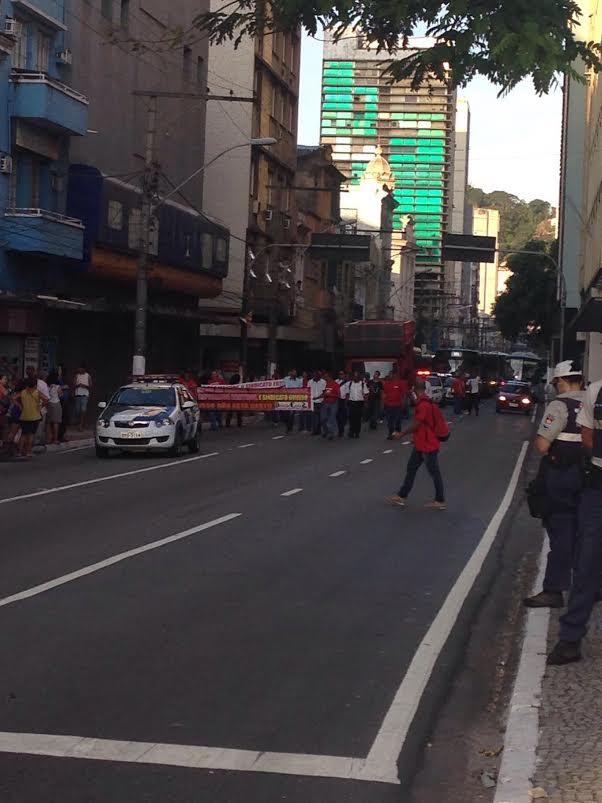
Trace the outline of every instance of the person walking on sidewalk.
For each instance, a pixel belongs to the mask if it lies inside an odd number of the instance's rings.
[[[87,369],[86,365],[82,362],[76,374],[74,384],[74,392],[75,414],[78,421],[78,425],[80,433],[84,428],[85,420],[92,384],[92,379],[90,374]]]
[[[591,459],[590,472],[586,487],[581,494],[578,511],[578,530],[577,555],[566,613],[560,617],[559,641],[548,656],[547,663],[551,665],[563,665],[581,660],[581,641],[586,633],[593,606],[599,594],[599,585],[602,566],[602,380],[591,384],[586,391],[583,405],[577,416],[577,422],[581,427],[581,433],[584,449]]]
[[[553,380],[558,396],[546,408],[535,441],[535,447],[542,456],[540,476],[551,511],[543,520],[550,544],[542,592],[523,600],[527,607],[541,607],[560,608],[564,606],[563,592],[570,590],[578,527],[577,512],[580,495],[583,489],[583,455],[581,432],[576,419],[584,398],[582,371],[569,360],[560,363],[555,367]]]
[[[21,456],[26,458],[31,457],[34,441],[35,434],[42,419],[41,411],[42,403],[42,398],[40,393],[37,388],[37,380],[31,377],[26,380],[25,385],[20,394],[20,402],[21,410],[20,421],[21,429],[20,452]]]
[[[47,427],[47,443],[56,445],[59,441],[58,433],[60,424],[62,419],[62,412],[61,401],[62,391],[57,372],[52,372],[49,376],[47,382],[49,390],[46,421]]]
[[[426,383],[424,379],[417,379],[414,388],[416,396],[416,403],[413,422],[404,430],[394,434],[394,439],[400,439],[412,432],[414,447],[409,459],[405,478],[398,494],[386,499],[394,505],[405,507],[409,495],[413,487],[418,470],[424,462],[433,481],[435,492],[435,499],[426,505],[427,509],[444,511],[446,507],[444,489],[438,458],[440,446],[440,437],[437,433],[437,424],[439,419],[443,420],[440,410],[428,397],[426,391]]]
[[[333,441],[337,428],[337,408],[340,395],[340,388],[337,382],[333,378],[331,374],[327,372],[325,376],[326,383],[323,396],[324,400],[322,406],[322,435]]]
[[[349,437],[359,439],[361,431],[363,410],[365,401],[369,394],[368,386],[365,380],[361,378],[359,371],[353,373],[352,379],[345,388],[346,397],[348,405],[349,423]]]

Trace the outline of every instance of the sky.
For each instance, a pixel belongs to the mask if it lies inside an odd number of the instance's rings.
[[[469,163],[469,183],[486,191],[503,190],[527,201],[539,198],[557,206],[559,178],[562,92],[558,88],[547,96],[537,98],[530,81],[526,80],[504,97],[497,98],[498,89],[483,78],[476,78],[466,88],[458,90],[459,96],[467,98],[470,104],[471,120]],[[320,111],[322,43],[304,36],[302,44],[298,142],[305,145],[318,144],[320,132]]]

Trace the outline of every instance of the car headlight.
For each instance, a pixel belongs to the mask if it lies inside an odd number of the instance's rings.
[[[110,425],[110,419],[101,419],[97,422],[99,427],[108,428]]]
[[[504,395],[500,395],[499,397],[499,401],[506,401],[507,399],[508,398]]]
[[[176,423],[169,417],[165,417],[167,418],[160,419],[155,422],[156,426],[159,427],[168,426],[172,426]]]
[[[523,398],[522,401],[523,404],[529,405],[531,402],[532,401],[528,398]]]

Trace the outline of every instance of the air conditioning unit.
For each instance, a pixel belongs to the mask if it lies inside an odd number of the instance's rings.
[[[0,155],[0,173],[8,174],[12,173],[13,161],[11,155]]]
[[[259,214],[261,206],[259,200],[254,199],[252,202],[252,214]]]
[[[264,212],[265,220],[267,221],[271,221],[273,217],[273,210],[271,209],[266,209]]]
[[[291,218],[287,216],[284,216],[283,219],[282,225],[285,230],[290,229],[291,223]]]
[[[4,21],[4,34],[11,36],[17,36],[21,29],[21,22],[13,18],[6,17]]]
[[[56,59],[57,63],[64,65],[71,65],[73,60],[73,55],[71,49],[65,49],[56,53]]]

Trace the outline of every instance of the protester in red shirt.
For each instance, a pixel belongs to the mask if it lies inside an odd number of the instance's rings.
[[[217,409],[209,411],[209,415],[211,430],[215,431],[216,430],[222,428],[222,414]],[[208,384],[211,385],[225,385],[226,381],[225,380],[218,371],[212,371],[210,377]]]
[[[454,415],[461,415],[465,396],[465,383],[460,373],[456,373],[452,383],[452,392],[454,400]]]
[[[426,384],[424,379],[417,379],[414,388],[417,398],[413,421],[407,429],[394,435],[397,440],[412,432],[414,447],[408,462],[406,476],[398,494],[387,498],[392,503],[399,506],[405,506],[407,498],[413,487],[416,475],[423,461],[433,481],[435,489],[435,500],[425,506],[430,509],[441,510],[446,510],[443,483],[438,461],[438,456],[440,445],[439,439],[435,431],[435,412],[433,403],[429,400],[426,394]]]
[[[408,385],[407,381],[393,374],[389,374],[383,385],[383,391],[384,413],[388,428],[388,440],[393,440],[393,432],[401,430],[401,423],[408,391]]]
[[[321,406],[321,419],[322,435],[332,441],[337,430],[337,417],[338,403],[340,396],[340,388],[338,384],[330,373],[325,373],[324,377],[326,381],[326,385],[323,392],[323,402]]]
[[[198,385],[194,378],[191,370],[186,370],[183,375],[180,376],[178,381],[185,386],[196,396],[195,392]]]

